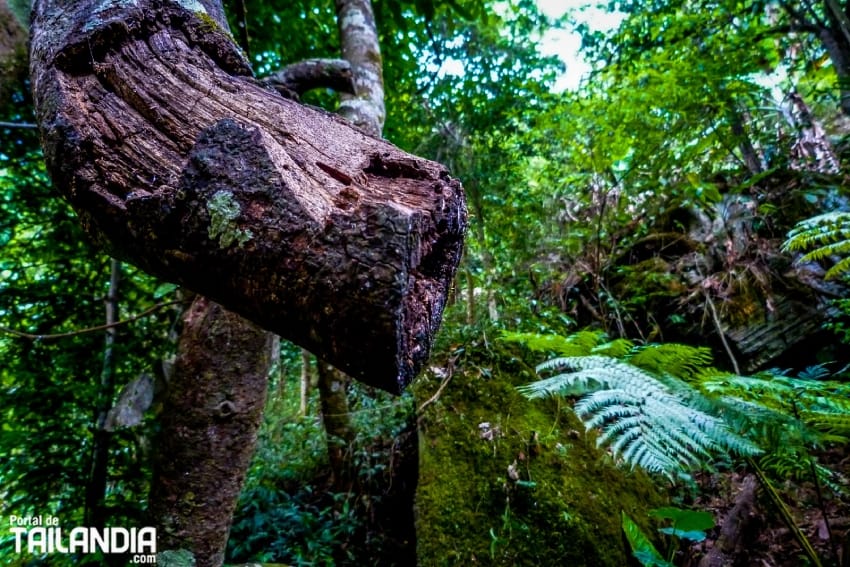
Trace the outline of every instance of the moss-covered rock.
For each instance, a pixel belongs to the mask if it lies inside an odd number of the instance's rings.
[[[599,452],[564,400],[527,401],[514,388],[535,378],[532,372],[517,358],[502,350],[491,350],[482,360],[468,354],[457,359],[450,382],[436,401],[427,406],[421,421],[421,465],[417,504],[418,563],[423,566],[466,565],[518,565],[624,566],[630,553],[622,536],[620,521],[621,509],[640,522],[647,517],[646,511],[663,502],[648,478],[642,473],[619,470],[605,454]],[[423,400],[433,396],[443,376],[424,376],[416,385],[417,395]]]

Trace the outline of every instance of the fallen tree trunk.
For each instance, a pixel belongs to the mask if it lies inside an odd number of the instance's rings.
[[[31,77],[47,165],[55,184],[77,210],[88,233],[115,255],[165,279],[179,283],[310,350],[360,380],[396,393],[406,386],[426,360],[461,253],[467,215],[462,188],[441,165],[411,156],[329,114],[285,99],[253,79],[239,50],[198,2],[165,3],[148,0],[97,3],[45,0],[37,4],[32,29]]]

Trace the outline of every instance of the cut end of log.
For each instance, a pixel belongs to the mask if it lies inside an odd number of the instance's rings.
[[[100,27],[90,22],[68,23],[65,44],[53,34],[33,33],[33,86],[48,168],[57,186],[81,215],[86,230],[113,253],[166,280],[177,282],[307,349],[362,382],[399,394],[427,360],[462,251],[467,214],[462,188],[441,165],[405,153],[386,142],[369,136],[335,116],[288,101],[246,75],[238,57],[228,55],[226,42],[213,31],[196,29],[204,23],[181,13],[157,14],[163,6],[154,3],[134,11],[133,25]],[[108,38],[110,49],[80,50],[79,45],[102,45]],[[46,17],[36,15],[35,29]]]

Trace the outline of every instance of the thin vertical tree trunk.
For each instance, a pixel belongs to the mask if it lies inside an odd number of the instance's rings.
[[[339,492],[346,492],[351,490],[351,446],[356,436],[356,431],[351,422],[347,393],[349,381],[347,376],[326,362],[319,360],[318,365],[318,386],[323,423],[326,431],[329,463],[332,471],[334,489]]]
[[[342,93],[339,113],[348,120],[376,137],[381,136],[386,115],[384,97],[382,62],[374,14],[370,0],[336,0],[337,19],[343,58],[351,64],[355,91],[353,95]]]
[[[27,22],[18,17],[12,5],[6,0],[0,0],[0,101],[6,101],[16,87],[21,85],[27,73],[27,32],[25,28]]]
[[[100,381],[100,399],[96,414],[93,435],[92,464],[88,483],[86,488],[85,507],[85,525],[101,529],[105,524],[104,501],[107,484],[109,450],[112,433],[105,427],[108,414],[111,409],[115,390],[114,375],[114,349],[117,332],[117,327],[108,327],[105,331],[105,340]],[[110,282],[105,303],[105,325],[114,325],[118,320],[120,282],[121,278],[121,263],[113,258],[110,264]]]
[[[763,172],[763,167],[758,153],[753,145],[749,135],[746,130],[743,119],[739,110],[735,106],[733,101],[728,101],[727,119],[729,120],[731,130],[741,152],[743,161],[752,175],[756,175]]]
[[[839,107],[844,115],[850,116],[850,50],[848,41],[839,34],[832,28],[823,27],[819,31],[818,36],[827,52],[836,74],[839,90]]]
[[[307,413],[311,381],[310,362],[311,355],[307,350],[303,349],[301,351],[301,365],[300,388],[300,394],[299,415],[303,416]]]

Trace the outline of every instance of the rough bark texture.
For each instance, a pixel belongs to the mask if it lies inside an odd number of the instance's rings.
[[[157,528],[158,552],[183,549],[193,551],[197,567],[221,566],[232,516],[256,442],[256,433],[261,421],[266,396],[272,336],[205,298],[197,298],[184,317],[185,326],[178,348],[179,352],[163,409],[149,508]]]
[[[79,212],[89,233],[116,254],[159,276],[187,286],[308,349],[364,382],[398,393],[409,382],[426,359],[461,251],[467,216],[461,186],[438,164],[410,156],[330,115],[287,100],[251,79],[249,67],[224,31],[204,11],[192,12],[176,4],[138,0],[128,3],[40,2],[33,25],[31,75],[48,167],[56,184]]]

